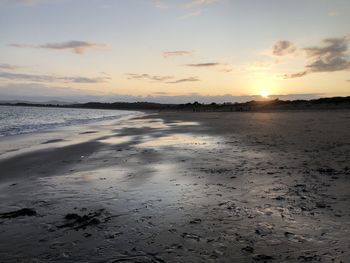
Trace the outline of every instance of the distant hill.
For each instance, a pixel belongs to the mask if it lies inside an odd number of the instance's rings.
[[[70,104],[57,101],[53,101],[45,103],[41,103],[15,102],[17,101],[2,103],[0,101],[0,105],[21,106],[52,107],[77,108],[120,110],[148,110],[163,111],[167,110],[182,111],[193,111],[197,112],[210,111],[262,111],[285,110],[323,110],[346,109],[350,109],[350,96],[346,97],[341,97],[323,98],[311,100],[279,100],[279,99],[260,101],[251,101],[243,103],[225,103],[219,104],[215,103],[207,104],[202,104],[198,102],[183,104],[164,104],[145,102],[137,102],[133,103],[123,102],[106,103],[94,102]]]
[[[37,103],[39,102],[35,102],[23,100],[5,100],[1,101],[0,99],[0,105],[4,105],[21,104],[26,104],[30,105],[34,104],[47,105],[69,105],[73,104],[71,102],[67,102],[54,100],[43,102]]]

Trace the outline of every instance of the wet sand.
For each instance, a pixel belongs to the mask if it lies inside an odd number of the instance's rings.
[[[147,114],[117,122],[108,122],[29,135],[0,138],[0,262],[348,262],[350,255],[350,111],[314,112],[236,113],[169,113]]]

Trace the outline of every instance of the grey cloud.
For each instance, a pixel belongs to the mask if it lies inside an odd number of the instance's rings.
[[[40,45],[33,45],[23,44],[13,43],[8,46],[10,46],[20,48],[41,48],[45,49],[62,50],[68,50],[73,52],[77,54],[82,54],[88,49],[101,48],[106,47],[106,44],[93,43],[84,41],[78,41],[74,40],[72,41],[63,42],[55,43],[48,43]]]
[[[232,68],[227,64],[225,64],[217,62],[212,62],[208,63],[204,63],[190,64],[185,65],[189,67],[206,68],[215,67],[219,67],[218,71],[221,72],[228,73],[232,71]]]
[[[321,58],[311,63],[306,66],[309,70],[308,72],[327,72],[340,71],[345,70],[350,68],[350,62],[347,58],[339,57],[333,57],[335,58],[327,59],[323,59]]]
[[[9,46],[19,48],[33,48],[38,47],[34,45],[22,44],[16,43],[12,43],[10,44],[9,45]]]
[[[329,38],[322,41],[324,45],[320,47],[310,47],[302,49],[306,52],[307,63],[304,71],[292,74],[286,74],[285,78],[301,77],[311,73],[320,72],[330,72],[341,71],[350,69],[350,62],[349,58],[348,49],[349,39],[345,37],[341,38]]]
[[[191,64],[187,64],[187,66],[192,67],[212,67],[222,65],[221,63],[215,62],[211,62],[209,63],[205,63]]]
[[[69,42],[55,43],[50,43],[42,45],[39,46],[42,48],[52,49],[63,50],[67,50],[65,49],[71,50],[78,54],[83,54],[87,48],[95,48],[102,47],[106,46],[103,44],[99,44],[82,41],[67,41]]]
[[[145,80],[157,82],[162,82],[168,84],[175,84],[185,82],[189,82],[198,81],[200,80],[196,77],[190,77],[181,79],[177,79],[173,76],[161,76],[145,74],[146,73],[142,74],[128,73],[126,75],[128,79]]]
[[[304,49],[307,53],[308,57],[315,57],[328,55],[329,56],[337,55],[342,54],[348,50],[348,39],[344,37],[342,38],[330,38],[324,39],[322,42],[326,45],[322,47],[312,47],[304,48]]]
[[[49,75],[26,74],[22,73],[15,73],[0,71],[0,78],[3,79],[11,80],[16,81],[22,81],[43,82],[55,82],[76,83],[83,83],[87,84],[92,83],[96,83],[107,82],[105,81],[109,78],[98,78],[76,77],[64,77]]]
[[[307,71],[303,71],[301,72],[289,74],[285,74],[284,73],[283,78],[287,79],[292,78],[297,78],[302,77],[308,74],[308,72]]]
[[[142,74],[127,73],[128,79],[136,79],[140,80],[141,79],[145,80],[161,82],[169,80],[174,78],[174,76],[160,76],[145,74],[146,73]]]
[[[9,64],[0,64],[0,70],[15,70],[21,68],[21,67],[15,65]]]
[[[94,83],[100,83],[107,82],[108,78],[109,79],[111,78],[103,77],[92,78],[84,77],[61,77],[56,79],[61,80],[65,82],[78,83],[87,83],[85,84]]]
[[[171,57],[180,56],[185,56],[193,54],[193,51],[180,50],[178,51],[169,51],[163,52],[163,57],[167,58]]]
[[[295,46],[292,42],[286,40],[283,40],[276,42],[274,46],[273,47],[272,51],[273,55],[278,56],[282,56],[294,53],[296,51],[296,47]]]
[[[309,62],[306,66],[310,72],[321,72],[336,71],[345,70],[350,68],[349,54],[347,54],[349,41],[347,38],[329,38],[322,41],[326,45],[323,47],[317,47],[305,48],[306,53],[309,60]]]
[[[172,84],[176,84],[186,82],[196,82],[201,80],[196,77],[190,77],[188,78],[179,79],[172,81],[166,83]]]
[[[28,74],[16,73],[4,72],[0,72],[0,78],[10,80],[17,80],[21,81],[26,80],[26,81],[45,82],[49,82],[53,81],[53,77],[52,76],[44,75],[36,75]]]

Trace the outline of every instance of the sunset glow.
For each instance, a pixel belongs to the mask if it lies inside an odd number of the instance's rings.
[[[94,1],[70,0],[0,0],[0,62],[0,94],[2,99],[85,101],[91,100],[102,101],[140,101],[174,102],[203,101],[207,102],[242,101],[250,100],[256,94],[266,98],[268,93],[285,98],[317,98],[327,96],[346,96],[350,94],[349,68],[349,44],[350,4],[349,0],[318,1],[316,6],[314,1],[242,0],[220,0],[208,1],[186,0],[173,1],[167,0]],[[262,85],[268,87],[268,91],[260,91]]]
[[[260,96],[266,99],[269,97],[269,92],[265,89],[263,90],[262,90],[260,95],[262,95]]]

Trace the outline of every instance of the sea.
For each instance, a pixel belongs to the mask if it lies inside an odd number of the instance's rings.
[[[20,134],[31,133],[73,125],[79,125],[99,121],[118,119],[132,115],[136,115],[138,113],[134,111],[108,110],[90,109],[57,108],[43,107],[19,106],[4,106],[0,105],[0,136],[8,136]]]

